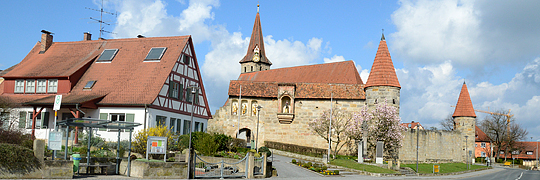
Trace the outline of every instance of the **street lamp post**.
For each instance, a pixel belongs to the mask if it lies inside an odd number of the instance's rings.
[[[468,165],[469,158],[468,147],[467,142],[468,136],[465,136],[466,140],[466,159],[467,169],[469,169],[469,163]]]
[[[330,118],[329,126],[328,137],[328,142],[329,142],[328,146],[327,159],[327,163],[331,162],[330,161],[331,147],[331,141],[332,125],[333,108],[333,102],[332,104],[333,98],[333,90],[331,93],[331,101]]]
[[[193,97],[192,100],[192,104],[191,117],[189,135],[189,151],[188,170],[188,179],[190,179],[194,178],[194,149],[192,145],[192,132],[194,127],[193,126],[193,116],[195,97],[195,93],[197,92],[197,88],[199,88],[195,86],[191,86],[187,88],[189,88],[191,89],[191,93]]]
[[[260,114],[260,109],[263,107],[259,105],[255,108],[257,108],[257,131],[256,140],[255,145],[256,143],[255,149],[256,147],[256,151],[258,154],[258,142],[259,126],[259,119],[260,115],[259,112]]]

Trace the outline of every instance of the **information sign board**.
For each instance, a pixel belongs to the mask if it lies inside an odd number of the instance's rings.
[[[48,149],[51,150],[61,150],[62,142],[62,132],[56,131],[50,131],[49,136],[48,145]]]
[[[147,141],[147,152],[146,159],[148,159],[148,155],[151,154],[164,154],[164,162],[166,159],[167,141],[167,137],[148,136]]]

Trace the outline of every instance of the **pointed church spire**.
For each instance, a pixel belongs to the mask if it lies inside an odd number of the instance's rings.
[[[462,87],[458,100],[455,110],[452,116],[453,117],[472,117],[476,118],[476,114],[475,114],[472,102],[465,82],[464,82],[462,86]]]
[[[265,51],[263,37],[260,19],[259,12],[259,5],[257,5],[257,12],[255,21],[249,45],[246,54],[240,62],[241,64],[243,63],[250,62],[259,62],[264,63],[270,65],[272,64],[268,59],[266,56]],[[254,58],[254,55],[258,57],[259,58]],[[258,59],[256,60],[254,61],[254,59]]]
[[[398,80],[388,48],[384,36],[383,32],[381,39],[370,73],[367,81],[364,87],[379,86],[389,86],[401,88]]]

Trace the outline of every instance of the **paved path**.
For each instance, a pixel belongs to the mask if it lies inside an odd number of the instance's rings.
[[[278,155],[273,155],[273,161],[272,165],[276,168],[278,175],[277,177],[272,177],[272,179],[292,178],[296,179],[303,178],[309,179],[322,177],[322,175],[320,175],[310,170],[294,165],[290,163],[292,159],[292,158],[287,157]],[[272,157],[269,158],[272,159]]]

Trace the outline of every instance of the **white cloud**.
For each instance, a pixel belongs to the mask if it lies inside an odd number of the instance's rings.
[[[501,0],[474,0],[470,1],[456,0],[401,0],[399,8],[392,15],[392,21],[396,26],[397,32],[391,34],[392,45],[396,55],[404,56],[408,62],[423,64],[437,64],[448,60],[452,60],[454,67],[461,69],[466,68],[474,69],[482,74],[486,67],[493,67],[502,64],[517,66],[523,66],[533,56],[537,56],[537,49],[540,45],[540,34],[536,31],[540,26],[540,10],[540,3],[533,1],[524,1],[516,2]]]
[[[331,58],[325,58],[323,59],[324,63],[329,63],[336,62],[345,61],[345,58],[342,56],[335,55]]]
[[[219,0],[190,1],[188,6],[178,15],[172,15],[167,13],[167,4],[159,0],[154,1],[150,0],[140,0],[136,1],[121,1],[117,2],[117,8],[121,14],[118,17],[118,25],[114,28],[115,38],[128,37],[135,37],[140,34],[150,37],[153,36],[176,36],[180,34],[191,34],[195,44],[206,41],[210,41],[210,51],[202,57],[199,53],[199,62],[202,62],[201,71],[205,85],[207,95],[211,109],[215,110],[222,105],[227,96],[229,80],[237,79],[240,72],[240,67],[239,62],[246,53],[250,34],[246,36],[239,32],[230,32],[221,24],[212,24],[215,15],[211,10],[220,6]],[[276,68],[303,65],[313,63],[319,58],[323,50],[322,48],[323,39],[314,37],[310,39],[306,43],[298,41],[293,41],[285,39],[281,40],[274,39],[272,35],[264,37],[266,54],[269,59],[273,64],[271,68]],[[331,51],[328,41],[325,45],[324,50]]]

